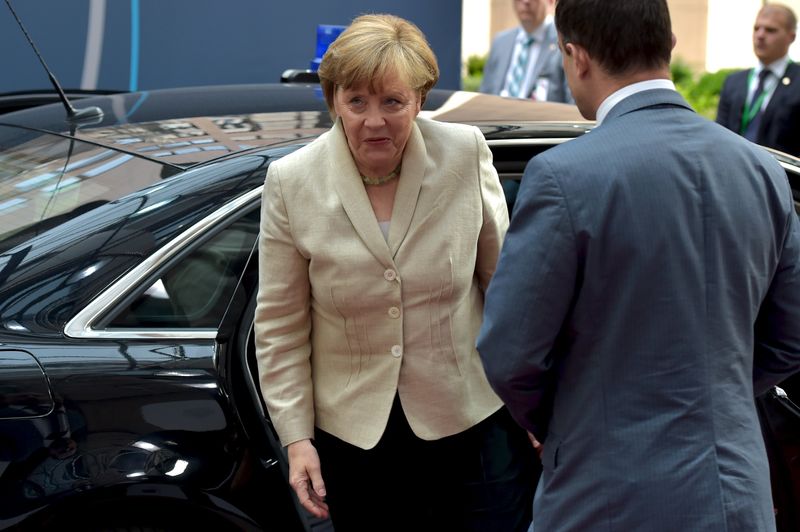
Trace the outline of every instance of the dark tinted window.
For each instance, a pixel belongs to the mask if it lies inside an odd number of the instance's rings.
[[[787,175],[792,191],[795,203],[795,207],[799,215],[800,213],[800,172],[788,169],[787,167],[786,171]]]
[[[220,322],[253,247],[258,233],[259,211],[254,208],[185,256],[178,259],[138,297],[110,322],[107,328],[216,328]]]

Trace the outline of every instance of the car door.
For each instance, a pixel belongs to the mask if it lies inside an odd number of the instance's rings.
[[[207,447],[198,458],[199,465],[211,469],[227,466],[234,479],[236,504],[263,526],[267,524],[286,530],[302,529],[286,481],[283,456],[279,446],[269,439],[269,433],[258,428],[260,421],[252,399],[242,392],[241,371],[236,355],[236,325],[242,320],[255,285],[256,272],[252,269],[251,256],[257,245],[260,188],[249,191],[219,210],[224,212],[204,233],[153,272],[142,276],[142,286],[124,299],[125,303],[95,324],[94,328],[106,335],[140,342],[155,339],[206,349],[213,367],[212,382],[201,383],[214,395],[224,419],[224,426],[217,428],[227,433],[227,441],[217,448]],[[193,370],[176,368],[176,372],[188,376]],[[208,440],[212,434],[197,436]]]

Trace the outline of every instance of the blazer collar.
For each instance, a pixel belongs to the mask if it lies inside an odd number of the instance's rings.
[[[760,126],[761,131],[770,122],[771,118],[774,113],[779,112],[784,108],[784,104],[783,100],[793,91],[799,89],[793,84],[800,83],[800,65],[793,63],[789,63],[786,68],[783,75],[779,79],[765,110]],[[784,84],[784,80],[788,80],[788,84]]]
[[[341,120],[337,119],[329,135],[330,156],[328,162],[327,173],[332,180],[345,212],[358,235],[374,256],[385,265],[390,265],[409,229],[416,205],[425,171],[426,152],[421,133],[416,123],[412,124],[412,131],[403,154],[402,167],[394,202],[388,240],[384,239],[360,176],[348,146]]]
[[[412,125],[412,130],[404,151],[402,167],[394,202],[388,240],[388,245],[394,258],[410,227],[417,204],[426,168],[427,153],[422,135],[415,121]]]
[[[788,63],[782,75],[778,80],[768,107],[772,104],[776,97],[780,99],[783,95],[793,90],[798,90],[794,83],[800,83],[800,65],[793,63]]]
[[[690,105],[685,100],[677,91],[669,89],[652,89],[636,93],[622,100],[610,110],[603,123],[606,123],[625,114],[649,107],[658,106],[676,106],[683,107],[694,112]]]

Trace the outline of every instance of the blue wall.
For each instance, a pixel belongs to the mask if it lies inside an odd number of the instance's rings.
[[[97,88],[130,90],[192,85],[277,82],[285,68],[308,68],[315,51],[317,23],[346,25],[358,14],[387,12],[409,19],[422,29],[438,57],[441,73],[439,88],[456,89],[460,87],[461,0],[306,0],[300,1],[248,0],[11,0],[13,5],[49,66],[65,88],[96,88],[81,84],[84,67],[90,6],[105,9],[102,21],[102,50],[97,70]],[[0,93],[35,88],[49,88],[47,78],[4,2],[0,3]]]

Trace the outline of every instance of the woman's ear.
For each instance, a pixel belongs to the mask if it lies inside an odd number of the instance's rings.
[[[331,115],[334,119],[341,114],[338,109],[339,105],[338,98],[338,88],[334,86],[332,93],[331,102],[332,100],[332,106],[330,110]]]

